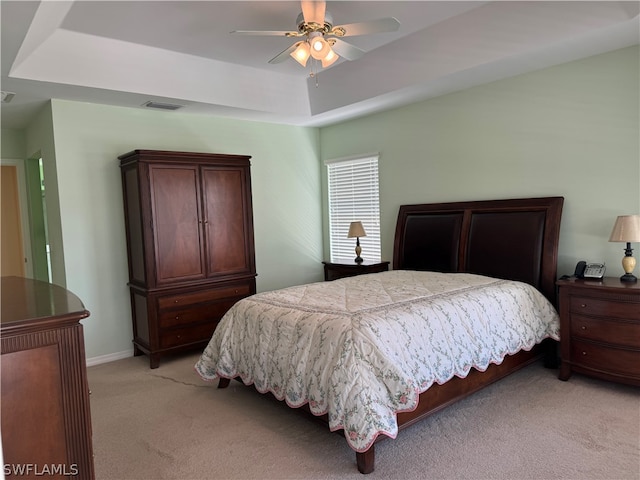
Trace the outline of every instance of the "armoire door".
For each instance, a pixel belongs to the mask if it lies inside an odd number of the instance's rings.
[[[149,170],[151,193],[152,213],[156,274],[157,284],[163,284],[205,278],[203,246],[201,240],[200,204],[198,167],[194,165],[189,166],[167,165],[150,165]]]
[[[244,272],[249,271],[248,237],[246,232],[248,215],[246,170],[241,168],[202,168],[207,266],[207,271],[210,276]]]

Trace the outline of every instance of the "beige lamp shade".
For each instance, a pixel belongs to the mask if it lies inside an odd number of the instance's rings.
[[[622,266],[625,274],[619,278],[624,282],[637,282],[637,277],[633,276],[633,271],[636,265],[636,260],[632,254],[631,242],[640,242],[640,215],[626,215],[622,216],[618,216],[614,225],[609,241],[612,242],[626,242],[625,255],[622,260]]]
[[[612,242],[640,242],[640,215],[625,215],[623,216],[618,216],[614,225],[609,241]]]
[[[359,264],[363,262],[363,258],[361,257],[361,253],[362,249],[360,245],[359,237],[365,237],[366,234],[361,221],[350,222],[350,225],[348,233],[347,238],[357,238],[355,251],[356,255],[355,262]]]
[[[350,225],[347,237],[348,238],[364,237],[367,235],[366,234],[361,221],[354,221],[356,222],[351,222]]]

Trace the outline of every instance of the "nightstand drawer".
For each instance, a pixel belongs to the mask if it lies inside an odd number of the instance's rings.
[[[571,346],[571,353],[572,363],[595,370],[633,376],[640,377],[640,351],[612,348],[573,339]]]
[[[627,321],[611,321],[600,318],[588,317],[580,315],[573,315],[571,323],[571,335],[586,339],[590,339],[598,342],[609,343],[624,346],[634,347],[640,350],[640,323],[635,323]]]
[[[613,301],[609,299],[592,298],[576,296],[571,296],[570,312],[582,315],[588,315],[609,317],[640,320],[640,308],[638,303],[629,303],[621,301]]]

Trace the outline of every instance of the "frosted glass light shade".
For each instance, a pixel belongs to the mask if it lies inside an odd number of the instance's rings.
[[[331,47],[322,36],[321,34],[310,38],[310,52],[312,57],[318,60],[325,58],[331,49]]]
[[[310,45],[305,41],[301,41],[303,42],[299,42],[297,48],[289,55],[292,57],[299,63],[304,67],[307,63],[310,56]]]
[[[327,54],[321,61],[322,67],[325,68],[331,65],[337,61],[339,57],[331,48],[329,48],[329,52]]]

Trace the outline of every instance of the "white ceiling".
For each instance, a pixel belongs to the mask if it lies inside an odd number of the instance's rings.
[[[296,19],[301,9],[298,1],[17,1],[1,0],[2,89],[16,94],[10,103],[2,105],[2,127],[23,128],[48,99],[55,98],[139,108],[148,100],[183,105],[179,112],[222,116],[299,125],[325,125],[549,66],[640,43],[639,2],[582,1],[328,1],[327,8],[337,25],[395,16],[401,24],[397,32],[343,38],[368,53],[356,61],[341,60],[312,79],[309,71],[291,59],[275,65],[267,61],[294,43],[295,39],[272,36],[240,36],[229,33],[233,30],[296,30]]]

